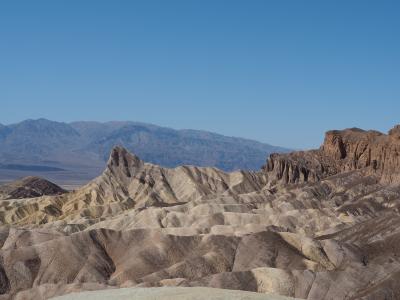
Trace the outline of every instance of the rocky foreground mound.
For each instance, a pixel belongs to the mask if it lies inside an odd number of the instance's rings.
[[[49,181],[39,177],[29,176],[13,182],[1,185],[0,186],[0,199],[17,199],[37,197],[47,195],[60,195],[66,193],[66,191],[57,185]]]
[[[400,299],[400,233],[399,128],[395,127],[387,136],[378,132],[355,129],[328,132],[321,148],[316,150],[271,156],[262,171],[225,173],[217,169],[186,166],[170,169],[143,162],[136,156],[119,147],[113,149],[104,173],[78,190],[61,195],[0,201],[0,257],[0,289],[3,299],[44,299],[73,292],[124,287],[208,287],[276,294],[304,299]]]

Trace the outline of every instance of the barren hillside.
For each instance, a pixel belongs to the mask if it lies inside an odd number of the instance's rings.
[[[357,129],[328,132],[320,149],[310,151],[271,155],[263,168],[258,172],[242,171],[227,173],[217,169],[189,166],[166,168],[145,162],[122,147],[115,147],[110,154],[104,173],[78,190],[69,193],[28,198],[0,200],[0,288],[3,299],[41,299],[81,291],[110,289],[122,287],[208,287],[273,294],[304,299],[400,299],[400,241],[400,168],[400,142],[399,127],[395,127],[388,135],[376,132]]]

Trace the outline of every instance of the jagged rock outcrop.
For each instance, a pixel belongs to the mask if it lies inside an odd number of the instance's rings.
[[[315,182],[330,175],[335,175],[338,171],[333,161],[329,156],[325,156],[320,150],[312,150],[308,151],[293,152],[288,154],[272,154],[263,168],[268,177],[269,184],[273,185],[280,182],[286,184],[291,183]]]
[[[375,174],[380,177],[384,181],[390,183],[400,180],[400,141],[399,126],[396,126],[386,135],[376,131],[365,131],[358,129],[353,129],[341,131],[331,131],[326,134],[324,145],[321,147],[324,154],[332,156],[336,160],[341,172],[360,169],[365,169],[370,174]]]
[[[295,152],[287,154],[272,154],[267,163],[263,168],[268,175],[270,181],[275,182],[291,183],[314,182],[338,173],[355,170],[363,170],[368,174],[372,174],[377,176],[384,182],[392,183],[396,181],[400,181],[400,126],[398,125],[389,131],[388,135],[373,130],[367,131],[356,128],[341,130],[327,131],[324,142],[320,149],[316,150]]]

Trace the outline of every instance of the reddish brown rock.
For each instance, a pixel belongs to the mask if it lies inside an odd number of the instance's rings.
[[[264,168],[272,181],[285,183],[314,182],[326,177],[332,175],[342,172],[356,170],[363,170],[368,174],[377,175],[383,182],[392,183],[396,181],[400,181],[400,126],[397,125],[386,135],[377,131],[366,131],[356,128],[341,130],[327,131],[323,145],[317,150],[295,152],[287,154],[272,154]]]

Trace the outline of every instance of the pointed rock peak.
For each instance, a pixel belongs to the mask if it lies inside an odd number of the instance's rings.
[[[112,150],[107,164],[108,168],[112,170],[122,171],[126,176],[131,177],[131,170],[135,168],[139,168],[143,166],[144,162],[140,160],[137,156],[131,153],[122,146],[115,146]]]

